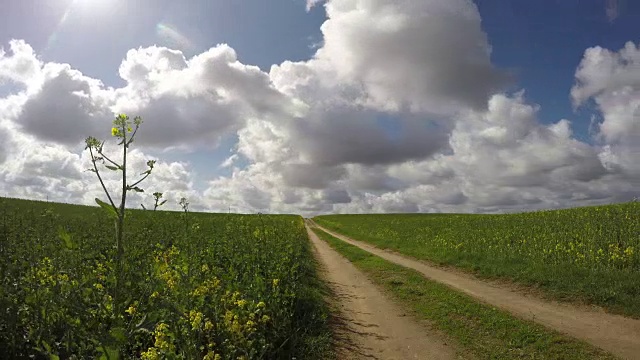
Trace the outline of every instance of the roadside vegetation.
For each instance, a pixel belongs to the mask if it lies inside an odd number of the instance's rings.
[[[111,132],[121,150],[121,154],[105,151],[105,142],[92,137],[86,138],[86,146],[91,158],[91,169],[104,191],[106,201],[96,198],[97,207],[92,207],[0,198],[0,353],[4,359],[69,359],[73,358],[120,359],[203,359],[207,360],[240,359],[325,359],[331,357],[331,333],[328,327],[328,313],[302,218],[291,215],[242,215],[191,213],[186,198],[180,199],[181,212],[133,210],[126,207],[127,192],[145,192],[141,184],[152,172],[155,162],[149,159],[145,172],[128,177],[127,155],[143,120],[122,114],[114,120]],[[107,188],[103,179],[105,170],[115,172],[122,178],[119,194]],[[153,210],[166,203],[161,192],[155,191]]]
[[[142,358],[195,359],[279,359],[327,359],[331,339],[327,324],[327,310],[324,304],[302,218],[296,216],[215,214],[133,210],[127,212],[125,238],[126,244],[120,288],[122,296],[121,312],[115,312],[114,293],[117,248],[113,240],[113,224],[105,220],[104,212],[94,207],[0,198],[0,309],[0,353],[11,359],[27,359],[30,355],[50,359],[78,357],[112,359]]]
[[[554,298],[600,305],[610,311],[640,318],[640,201],[621,204],[515,214],[487,215],[475,214],[399,214],[331,215],[314,217],[318,224],[358,240],[366,241],[378,247],[391,249],[415,258],[463,268],[484,277],[505,279],[537,288]]]
[[[426,320],[435,328],[454,339],[462,346],[460,356],[464,358],[493,359],[614,359],[615,357],[586,343],[564,336],[535,323],[516,318],[503,311],[481,303],[444,285],[427,279],[416,271],[394,264],[338,239],[316,228],[312,228],[315,233],[367,275],[394,299],[399,302],[418,319]]]

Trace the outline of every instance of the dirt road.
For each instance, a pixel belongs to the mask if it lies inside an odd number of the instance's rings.
[[[413,321],[411,317],[407,317],[399,307],[387,299],[364,274],[307,228],[308,234],[315,248],[315,254],[323,267],[322,275],[336,296],[333,300],[338,309],[336,329],[338,342],[336,345],[339,359],[425,359],[456,359],[456,350],[452,344],[434,331]]]
[[[415,259],[387,250],[380,249],[361,241],[357,241],[312,223],[321,229],[346,242],[387,260],[418,271],[428,278],[442,283],[491,305],[501,308],[521,318],[534,321],[547,327],[585,341],[612,353],[625,359],[640,359],[640,320],[610,314],[584,306],[576,306],[549,301],[524,294],[508,287],[484,281],[462,272],[453,270],[444,270]]]

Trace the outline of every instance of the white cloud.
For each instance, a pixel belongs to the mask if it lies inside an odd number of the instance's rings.
[[[51,141],[63,144],[74,145],[90,135],[105,129],[105,124],[109,124],[113,114],[108,108],[112,95],[105,89],[100,81],[84,76],[78,71],[71,69],[68,65],[56,64],[46,64],[41,71],[41,82],[31,84],[27,99],[22,106],[22,111],[14,120],[26,132],[46,141]]]
[[[361,166],[351,167],[348,175],[342,182],[355,199],[354,204],[335,206],[336,210],[341,212],[358,211],[392,212],[400,211],[453,212],[466,211],[497,211],[566,206],[570,204],[585,204],[592,200],[609,201],[617,198],[621,193],[613,189],[610,183],[620,183],[620,179],[608,173],[600,160],[599,149],[571,138],[570,123],[566,119],[550,125],[541,125],[536,117],[537,107],[525,103],[522,93],[511,96],[494,95],[489,102],[487,111],[470,110],[460,115],[451,134],[449,148],[433,157],[417,161],[413,160],[387,166],[365,167]]]
[[[4,155],[4,161],[0,170],[0,194],[15,197],[72,203],[93,204],[96,196],[106,201],[106,196],[94,173],[85,171],[92,167],[88,151],[82,151],[81,147],[70,148],[60,144],[39,140],[33,136],[22,132],[12,122],[0,121],[0,129],[5,130],[0,132],[0,155]],[[201,210],[207,208],[197,200],[201,198],[193,188],[193,177],[189,164],[180,162],[166,162],[159,159],[151,176],[139,185],[147,191],[142,194],[129,193],[128,205],[137,208],[142,201],[147,205],[152,204],[152,193],[156,191],[164,192],[168,202],[166,208],[179,209],[177,202],[183,196],[193,199]],[[134,149],[128,155],[129,182],[133,182],[138,174],[146,169],[146,160],[152,159],[139,150]],[[105,183],[115,200],[120,197],[121,181],[120,174],[99,166]],[[118,160],[114,142],[107,142],[108,155],[112,158]]]
[[[575,104],[580,105],[589,99],[594,99],[604,116],[604,121],[600,126],[601,134],[607,142],[640,142],[640,49],[633,42],[628,42],[622,50],[616,52],[597,47],[587,49],[575,75],[577,84],[570,91]]]
[[[360,84],[366,92],[363,102],[378,109],[387,110],[407,109],[439,113],[451,113],[461,106],[484,107],[489,96],[503,86],[510,77],[494,68],[490,61],[490,48],[486,35],[480,27],[480,16],[476,7],[471,1],[465,0],[440,1],[436,0],[420,1],[405,0],[392,2],[380,0],[334,0],[325,3],[328,19],[321,27],[325,43],[318,51],[315,57],[321,65],[331,68],[342,82]]]
[[[143,183],[146,193],[130,195],[130,206],[152,205],[152,192],[164,192],[172,210],[183,195],[190,200],[192,209],[224,211],[301,213],[306,215],[324,212],[489,212],[544,208],[627,200],[638,193],[640,146],[640,76],[640,50],[631,42],[618,52],[597,48],[588,49],[576,72],[576,84],[570,93],[577,107],[592,98],[603,116],[594,145],[575,139],[568,118],[544,125],[537,117],[538,105],[526,103],[523,92],[509,94],[498,91],[510,77],[490,63],[490,45],[480,26],[480,16],[474,4],[467,0],[435,1],[330,0],[325,2],[328,18],[322,27],[324,41],[311,60],[273,65],[268,73],[239,62],[233,48],[221,44],[189,59],[180,51],[155,46],[129,50],[118,69],[127,85],[113,89],[67,65],[41,62],[26,42],[11,41],[11,55],[0,55],[0,80],[19,84],[18,92],[0,100],[0,191],[15,196],[91,204],[94,198],[105,196],[93,173],[83,171],[90,166],[87,152],[82,150],[82,140],[89,135],[107,134],[115,111],[143,116],[144,121],[130,158],[133,173],[143,172],[148,153],[164,153],[176,148],[186,149],[185,161],[167,162],[160,158],[151,177]],[[199,169],[189,161],[188,151],[201,147],[216,147],[222,137],[238,137],[230,155],[220,165],[232,174],[208,179],[196,178]],[[104,176],[108,188],[117,190],[119,180],[114,172]]]
[[[307,12],[311,10],[311,9],[319,4],[325,0],[307,0],[306,3],[306,10]]]
[[[490,211],[533,209],[626,199],[631,191],[628,185],[606,162],[619,161],[619,155],[595,145],[590,145],[573,138],[570,120],[563,119],[545,126],[537,118],[538,106],[527,104],[522,93],[507,95],[494,92],[509,77],[493,68],[489,61],[490,48],[480,28],[477,10],[470,2],[422,3],[397,2],[384,6],[378,1],[345,1],[327,1],[328,20],[323,26],[324,42],[314,58],[306,62],[285,62],[271,67],[270,76],[276,88],[286,95],[300,99],[307,105],[303,116],[272,121],[251,121],[239,134],[239,152],[256,165],[234,174],[222,188],[236,181],[264,193],[263,199],[270,198],[272,208],[281,205],[276,189],[290,189],[298,196],[288,196],[286,200],[295,200],[299,211],[379,212],[392,211]],[[349,203],[341,203],[347,197],[310,195],[327,188],[351,198]],[[391,110],[396,116],[383,125],[378,122],[383,110]],[[438,15],[447,22],[429,18]],[[412,38],[419,30],[420,40]],[[468,72],[475,76],[459,76]]]
[[[597,135],[605,147],[601,157],[606,164],[611,170],[620,172],[630,181],[639,184],[640,174],[640,105],[640,48],[632,42],[627,42],[624,47],[617,52],[597,47],[587,49],[576,72],[576,83],[570,92],[576,105],[582,104],[590,99],[594,101],[604,120],[598,124],[598,131]]]
[[[273,88],[267,75],[254,66],[245,65],[238,62],[235,51],[227,45],[219,45],[188,60],[178,51],[155,47],[129,51],[120,68],[120,75],[128,82],[128,86],[118,91],[118,99],[114,108],[120,111],[139,114],[151,124],[150,130],[140,137],[141,143],[158,147],[170,145],[198,145],[215,146],[223,136],[240,130],[250,117],[287,116],[287,112],[294,106],[291,100]]]
[[[25,85],[29,83],[32,79],[38,75],[41,67],[41,61],[36,56],[32,47],[22,40],[13,40],[9,43],[11,55],[7,56],[6,51],[0,47],[0,85],[6,80]]]

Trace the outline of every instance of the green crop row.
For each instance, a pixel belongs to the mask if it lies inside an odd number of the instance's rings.
[[[483,276],[507,278],[530,285],[538,285],[555,297],[575,299],[604,306],[612,310],[636,317],[640,316],[640,202],[622,204],[514,214],[487,215],[479,214],[399,214],[377,215],[335,215],[319,216],[314,219],[319,224],[359,240],[367,241],[379,247],[392,249],[417,258],[466,268]]]
[[[330,333],[327,327],[327,315],[302,219],[298,216],[240,215],[131,210],[127,212],[122,282],[118,285],[123,303],[114,303],[115,269],[114,223],[99,208],[8,199],[0,199],[0,353],[11,359],[31,358],[172,359],[256,359],[325,358],[330,348]]]

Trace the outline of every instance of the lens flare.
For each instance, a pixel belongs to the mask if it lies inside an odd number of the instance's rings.
[[[67,7],[60,20],[56,26],[54,30],[47,39],[47,42],[45,47],[45,51],[49,50],[55,43],[58,37],[58,35],[60,31],[64,25],[68,20],[72,7],[75,2],[75,1],[68,6]]]
[[[113,7],[117,0],[71,0],[68,4],[62,16],[47,40],[45,51],[51,48],[55,43],[61,31],[70,20],[71,17],[82,16],[103,16],[110,11],[108,10]]]
[[[174,26],[170,24],[160,22],[156,26],[156,32],[159,37],[169,43],[167,44],[178,48],[178,50],[193,50],[194,46],[193,43]]]

